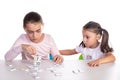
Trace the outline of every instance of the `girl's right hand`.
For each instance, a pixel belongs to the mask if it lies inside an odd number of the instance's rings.
[[[31,55],[35,55],[36,53],[36,48],[34,46],[26,44],[22,44],[21,46],[22,46],[23,51],[30,54]]]

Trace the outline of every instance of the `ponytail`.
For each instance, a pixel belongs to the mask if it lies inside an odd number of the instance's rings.
[[[101,46],[101,50],[103,53],[112,52],[113,50],[114,49],[110,47],[108,43],[109,37],[109,35],[107,31],[108,30],[102,29],[102,37]]]

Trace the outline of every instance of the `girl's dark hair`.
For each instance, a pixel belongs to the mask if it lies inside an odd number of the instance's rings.
[[[41,15],[36,12],[30,12],[26,14],[23,20],[23,28],[25,28],[27,23],[32,22],[30,23],[39,22],[43,24],[43,21]]]
[[[109,38],[109,34],[108,34],[107,30],[106,30],[102,28],[101,29],[101,25],[95,22],[91,21],[89,22],[83,26],[84,31],[85,30],[90,29],[92,29],[94,33],[102,35],[102,39],[100,47],[102,52],[105,53],[114,51],[112,50],[114,49],[110,47],[108,43]],[[84,47],[85,47],[85,43],[84,45],[83,41],[79,44],[82,45]]]

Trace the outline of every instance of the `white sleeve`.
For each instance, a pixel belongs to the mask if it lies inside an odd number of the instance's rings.
[[[77,53],[81,53],[82,51],[82,46],[78,46],[80,45],[76,46],[75,50],[76,50]]]

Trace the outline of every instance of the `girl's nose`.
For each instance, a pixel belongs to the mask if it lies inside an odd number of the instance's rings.
[[[83,39],[84,44],[87,40],[86,38],[83,38]]]
[[[35,31],[33,34],[34,39],[37,35],[37,33]]]

